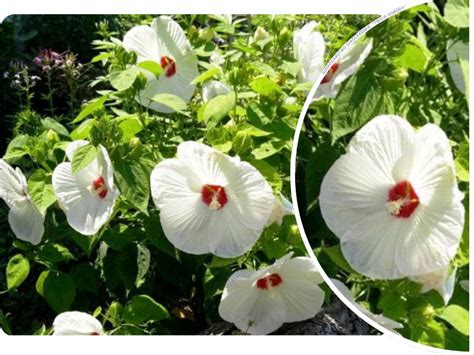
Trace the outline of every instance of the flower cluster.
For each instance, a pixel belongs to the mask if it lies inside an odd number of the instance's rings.
[[[38,54],[33,60],[33,63],[40,68],[44,72],[48,72],[63,65],[65,60],[65,53],[60,54],[56,52],[51,49],[41,49]]]

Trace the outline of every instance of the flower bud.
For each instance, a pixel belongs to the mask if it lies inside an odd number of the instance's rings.
[[[199,38],[202,40],[207,41],[211,41],[214,37],[214,30],[211,28],[207,28],[205,29],[201,29],[199,32]]]
[[[259,26],[256,30],[254,34],[254,41],[257,42],[269,39],[270,36],[268,32],[263,28]]]
[[[50,129],[49,129],[46,135],[48,143],[49,142],[55,143],[59,141],[59,135],[54,131]]]
[[[281,44],[285,44],[291,39],[292,35],[291,31],[286,27],[284,27],[280,32],[278,38],[278,42]]]

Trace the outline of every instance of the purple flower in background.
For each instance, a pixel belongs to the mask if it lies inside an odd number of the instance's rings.
[[[33,60],[33,63],[41,68],[45,72],[51,71],[53,69],[62,65],[64,62],[65,53],[60,54],[50,49],[41,49],[38,54]]]

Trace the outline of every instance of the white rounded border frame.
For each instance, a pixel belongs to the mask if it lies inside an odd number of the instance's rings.
[[[429,351],[442,352],[448,354],[467,354],[468,352],[441,349],[422,344],[415,342],[387,329],[364,314],[338,290],[327,275],[317,259],[309,242],[303,225],[298,206],[296,187],[296,164],[298,145],[300,135],[304,122],[305,117],[316,91],[324,77],[331,67],[344,52],[348,50],[353,44],[357,40],[371,29],[387,19],[413,7],[423,4],[432,2],[432,0],[413,0],[402,6],[395,8],[389,12],[379,17],[360,30],[341,47],[325,66],[318,79],[310,91],[304,104],[297,123],[294,136],[291,155],[290,176],[291,193],[295,214],[296,221],[305,246],[308,253],[326,283],[342,302],[360,318],[370,325],[384,334],[394,339],[399,339],[423,351]]]

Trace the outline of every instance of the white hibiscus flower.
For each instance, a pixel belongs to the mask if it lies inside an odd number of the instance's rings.
[[[436,290],[440,294],[443,299],[444,303],[447,305],[453,294],[455,281],[456,270],[453,270],[450,274],[450,267],[444,269],[430,273],[411,277],[409,277],[411,280],[421,284],[422,286],[420,293],[426,293],[432,290]]]
[[[60,313],[55,319],[53,323],[53,335],[103,335],[104,331],[102,325],[97,319],[86,313],[75,311]]]
[[[301,68],[298,77],[300,83],[308,83],[313,84],[316,82],[324,68],[325,64],[324,58],[325,54],[325,42],[323,37],[319,32],[313,31],[318,24],[312,20],[301,29],[294,32],[293,44],[295,59],[301,64]],[[342,54],[331,67],[322,80],[316,91],[314,98],[316,100],[323,98],[335,98],[343,82],[356,72],[366,59],[372,50],[373,43],[372,39],[362,41],[357,40],[346,50]]]
[[[233,90],[227,85],[221,82],[214,80],[210,80],[212,81],[208,81],[203,85],[202,90],[202,97],[204,102],[207,102],[213,98],[220,95],[224,95],[229,93]]]
[[[281,226],[283,221],[283,217],[290,215],[294,215],[294,211],[292,203],[281,194],[277,198],[276,196],[273,205],[272,212],[267,222],[267,226],[272,225],[270,224],[276,223]]]
[[[342,293],[344,297],[348,300],[358,309],[365,315],[372,320],[376,322],[387,329],[393,332],[395,329],[399,329],[403,328],[403,325],[391,319],[380,314],[375,314],[371,312],[371,311],[360,305],[356,302],[352,293],[345,284],[340,281],[336,279],[331,279],[331,280],[338,290]]]
[[[230,157],[212,148],[198,142],[184,142],[179,145],[176,158],[163,160],[154,169],[151,176],[151,187],[153,200],[160,211],[161,224],[166,235],[173,245],[179,249],[192,254],[212,253],[221,257],[234,257],[242,255],[254,245],[262,232],[271,213],[274,199],[271,188],[260,173],[250,164],[242,161],[237,157]]]
[[[469,62],[469,45],[460,41],[453,43],[453,41],[448,41],[447,46],[447,58],[450,71],[453,81],[458,90],[465,94],[466,94],[466,85],[462,71],[460,61],[465,61]]]
[[[1,327],[0,328],[0,337],[3,336],[7,336],[9,335],[5,333]]]
[[[39,244],[44,233],[44,222],[45,216],[38,209],[33,202],[28,192],[27,181],[21,170],[17,167],[15,170],[3,160],[0,158],[0,198],[3,199],[10,209],[8,216],[8,221],[13,232],[17,238],[35,245]]]
[[[226,283],[219,306],[219,315],[225,320],[233,323],[241,330],[250,334],[268,334],[279,328],[283,323],[300,321],[314,317],[319,312],[324,300],[324,291],[318,286],[323,280],[309,257],[301,257],[291,258],[291,252],[271,265],[258,271],[250,270],[241,270],[234,273]]]
[[[405,119],[395,116],[377,116],[358,131],[352,139],[345,154],[334,163],[323,179],[319,200],[323,217],[328,226],[341,241],[342,252],[353,268],[362,274],[379,279],[393,279],[430,273],[447,267],[457,250],[463,229],[464,219],[464,208],[461,201],[462,196],[457,187],[451,150],[445,133],[438,127],[432,124],[425,125],[417,133]]]
[[[165,71],[159,78],[147,71],[143,71],[148,80],[146,87],[140,94],[140,103],[158,112],[169,113],[174,111],[169,107],[150,100],[156,95],[165,93],[174,95],[179,97],[187,103],[193,95],[195,90],[195,84],[191,83],[199,74],[197,64],[197,59],[185,34],[181,27],[169,17],[165,16],[160,16],[154,20],[150,26],[141,25],[134,27],[126,33],[123,42],[125,49],[136,53],[138,63],[145,61],[154,61],[160,64]]]
[[[92,235],[98,232],[101,227],[105,224],[113,212],[113,208],[119,192],[114,185],[113,175],[114,171],[108,154],[106,150],[103,146],[99,145],[98,149],[99,151],[98,156],[87,166],[74,174],[72,172],[72,164],[69,162],[60,163],[55,169],[52,177],[52,184],[60,206],[66,214],[67,220],[71,227],[83,235]],[[78,148],[88,144],[88,141],[79,140],[70,143],[66,150],[67,158],[72,162],[74,153]]]

